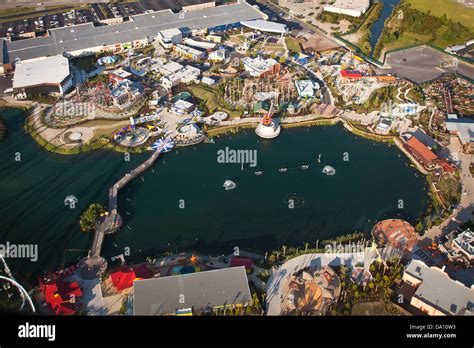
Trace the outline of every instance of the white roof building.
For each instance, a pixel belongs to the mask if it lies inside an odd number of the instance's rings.
[[[248,57],[244,57],[242,60],[245,69],[250,75],[254,77],[258,77],[272,70],[273,66],[280,64],[276,60],[272,58],[264,59],[259,56],[255,58]]]
[[[183,100],[179,99],[181,100],[177,100],[171,107],[169,111],[178,115],[184,115],[185,113],[189,113],[194,108],[194,104],[190,102]]]
[[[263,20],[259,19],[259,20],[246,21],[242,21],[241,23],[242,25],[250,28],[253,29],[265,32],[272,33],[285,34],[287,31],[286,25],[279,23],[268,21]]]
[[[412,260],[406,269],[403,276],[403,280],[407,283],[416,288],[411,300],[411,305],[430,315],[474,315],[474,289],[466,287],[461,283],[452,279],[441,269],[437,267],[429,267],[421,261],[417,260]]]
[[[52,56],[26,62],[20,62],[16,64],[13,85],[14,89],[49,84],[60,85],[65,79],[69,77],[70,73],[69,63],[68,59],[63,56]]]
[[[70,88],[73,84],[70,73],[69,60],[63,56],[53,56],[24,62],[18,62],[15,67],[15,71],[13,81],[13,89],[17,99],[26,99],[28,93],[38,94],[50,94],[61,95]]]
[[[170,89],[174,86],[180,83],[188,83],[193,82],[198,80],[201,74],[201,70],[192,66],[185,66],[185,67],[167,76],[163,77],[162,83],[165,88]]]
[[[324,11],[336,13],[343,14],[355,17],[359,17],[366,12],[370,5],[370,0],[337,0],[331,5],[327,5],[323,7]]]
[[[221,48],[210,53],[208,57],[208,59],[209,61],[220,62],[224,61],[226,58],[226,50],[223,48]]]
[[[469,229],[459,234],[453,241],[453,245],[465,258],[469,263],[473,263],[474,261],[474,233],[470,230]]]
[[[165,76],[167,76],[176,72],[182,69],[183,67],[184,66],[174,61],[170,61],[170,62],[166,64],[159,67],[160,73]]]
[[[466,118],[458,118],[456,114],[448,114],[446,121],[446,128],[449,132],[454,133],[458,136],[462,144],[465,145],[470,143],[474,143],[474,120]]]
[[[203,78],[202,76],[201,82],[208,85],[213,85],[217,82],[212,78],[208,77],[204,76]]]
[[[163,30],[158,33],[158,39],[160,43],[161,43],[163,47],[168,48],[175,44],[181,43],[182,39],[182,33],[179,29],[175,28],[170,28],[172,29],[167,29]]]
[[[191,38],[187,38],[185,39],[184,40],[184,44],[189,45],[187,46],[196,47],[202,49],[208,50],[213,49],[216,45],[216,43],[214,42],[208,42],[195,40]]]
[[[318,83],[311,80],[296,80],[295,83],[296,88],[299,96],[305,98],[309,98],[314,97],[314,90],[320,88]]]

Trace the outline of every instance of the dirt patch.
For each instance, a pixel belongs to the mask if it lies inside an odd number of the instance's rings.
[[[307,50],[322,51],[331,50],[335,49],[339,47],[336,43],[326,38],[322,34],[314,33],[316,34],[308,35],[298,39],[302,46],[305,51]]]

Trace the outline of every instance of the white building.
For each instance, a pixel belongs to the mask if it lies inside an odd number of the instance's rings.
[[[171,61],[166,64],[159,67],[159,71],[163,76],[167,76],[171,74],[175,73],[183,68],[183,65],[173,61]]]
[[[181,100],[176,101],[170,108],[169,110],[170,112],[178,115],[181,116],[187,113],[190,113],[194,108],[195,107],[193,103],[183,100],[179,99]]]
[[[171,28],[173,29],[168,29],[160,31],[157,36],[158,40],[163,47],[166,48],[171,48],[173,45],[181,43],[183,38],[182,33],[179,29],[175,28]]]
[[[214,62],[221,62],[225,61],[226,57],[226,51],[224,48],[220,48],[220,49],[214,51],[209,54],[208,59],[209,61]]]
[[[413,287],[415,291],[410,301],[411,305],[419,309],[429,315],[474,315],[474,289],[467,287],[463,284],[450,278],[443,270],[437,267],[429,267],[421,261],[417,260],[412,260],[406,269],[403,275],[403,281],[407,284]]]
[[[244,69],[253,77],[264,77],[280,71],[280,64],[276,60],[272,58],[264,59],[259,56],[255,58],[247,57],[243,58],[242,61],[244,65]]]
[[[474,233],[468,229],[460,234],[453,240],[452,245],[453,249],[459,253],[469,264],[474,264]]]
[[[26,62],[19,62],[16,64],[13,82],[13,88],[15,96],[19,99],[26,99],[28,94],[49,94],[57,96],[63,95],[69,89],[73,86],[68,59],[60,55],[58,56],[46,57]]]
[[[203,78],[202,76],[201,82],[207,85],[211,86],[215,84],[217,82],[212,78],[204,76]]]
[[[323,8],[324,11],[347,15],[355,17],[359,17],[367,11],[370,6],[370,0],[336,0],[333,4],[329,5],[325,5]]]
[[[190,66],[185,66],[185,67],[169,75],[162,78],[162,84],[164,88],[170,89],[175,86],[181,83],[185,83],[187,84],[193,82],[198,82],[201,73],[200,69]]]
[[[176,44],[178,45],[173,46],[174,52],[187,59],[192,60],[196,60],[205,59],[206,57],[206,53],[205,51],[201,51],[192,47],[180,44]]]
[[[314,97],[315,91],[319,89],[320,87],[318,83],[314,82],[311,80],[296,80],[295,83],[296,88],[299,96],[303,98],[310,98]]]

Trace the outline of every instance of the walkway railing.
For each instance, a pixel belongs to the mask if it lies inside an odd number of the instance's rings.
[[[128,173],[112,186],[109,190],[109,200],[108,209],[109,213],[103,221],[97,225],[94,237],[90,251],[90,256],[100,256],[104,239],[106,234],[118,228],[117,224],[117,220],[120,219],[118,212],[118,192],[129,183],[129,182],[149,168],[158,158],[161,154],[164,148],[168,145],[171,140],[170,136],[168,136],[160,147],[143,163],[129,173]]]

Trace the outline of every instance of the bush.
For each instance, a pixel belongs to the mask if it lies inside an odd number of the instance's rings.
[[[106,210],[104,206],[98,203],[92,203],[88,208],[81,216],[79,221],[81,229],[83,232],[87,232],[95,230],[96,224],[99,218],[100,214],[101,214],[107,211]]]

